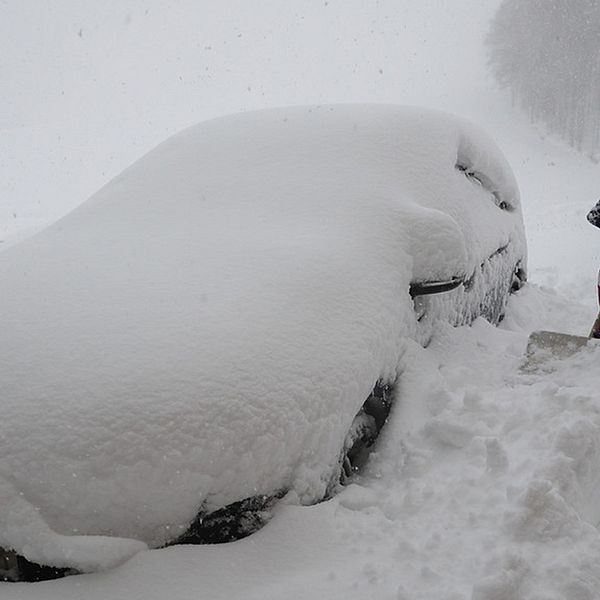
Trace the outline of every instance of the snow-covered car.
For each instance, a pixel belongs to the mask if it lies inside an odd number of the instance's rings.
[[[509,293],[525,280],[526,250],[518,190],[511,171],[496,145],[473,125],[446,114],[415,108],[380,105],[336,105],[274,109],[225,117],[205,122],[177,134],[138,161],[77,209],[42,232],[0,253],[0,320],[0,545],[4,579],[37,579],[110,568],[142,549],[176,543],[231,539],[252,530],[266,505],[285,494],[304,504],[320,500],[360,466],[392,407],[399,360],[408,339],[426,345],[439,318],[457,326],[482,316],[495,323],[501,320]]]

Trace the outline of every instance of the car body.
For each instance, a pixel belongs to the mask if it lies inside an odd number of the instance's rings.
[[[289,493],[303,504],[326,497],[345,466],[350,474],[381,427],[392,402],[400,355],[407,340],[427,344],[439,318],[458,326],[481,316],[499,322],[509,294],[525,280],[526,250],[518,189],[509,166],[493,142],[475,126],[449,115],[423,109],[383,105],[334,105],[272,109],[209,120],[175,135],[134,164],[77,209],[42,232],[0,254],[2,344],[0,348],[0,545],[16,573],[25,562],[54,568],[51,575],[107,569],[144,548],[202,539],[198,528],[211,521],[216,536],[234,514],[247,518],[273,499]]]

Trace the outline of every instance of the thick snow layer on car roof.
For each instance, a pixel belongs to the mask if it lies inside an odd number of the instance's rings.
[[[337,464],[342,443],[351,421],[378,379],[394,380],[405,337],[418,337],[409,283],[469,276],[482,260],[510,242],[523,254],[518,191],[509,168],[491,140],[469,125],[440,113],[388,106],[331,106],[271,110],[208,121],[174,136],[128,169],[75,211],[46,230],[0,254],[2,344],[0,348],[0,546],[13,549],[36,562],[88,571],[115,565],[147,545],[158,546],[184,531],[201,506],[209,510],[247,497],[292,488],[304,502],[321,496]]]

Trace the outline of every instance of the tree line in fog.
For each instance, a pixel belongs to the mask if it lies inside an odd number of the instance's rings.
[[[526,109],[534,122],[543,122],[552,133],[557,133],[578,150],[586,153],[596,160],[600,160],[600,0],[503,0],[493,20],[487,38],[490,68],[501,86],[510,89],[514,102]]]

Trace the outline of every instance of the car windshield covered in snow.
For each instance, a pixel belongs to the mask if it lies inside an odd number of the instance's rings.
[[[98,570],[117,565],[140,550],[183,541],[221,541],[242,536],[258,526],[265,508],[287,493],[289,502],[312,503],[329,495],[363,464],[395,400],[399,359],[408,341],[426,345],[438,319],[459,326],[482,316],[496,324],[502,317],[508,296],[525,278],[526,252],[518,190],[510,168],[493,142],[474,125],[442,113],[400,106],[333,106],[274,109],[215,119],[178,133],[134,164],[77,209],[42,232],[0,254],[2,344],[0,348],[0,541],[8,579],[27,579]]]

